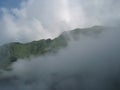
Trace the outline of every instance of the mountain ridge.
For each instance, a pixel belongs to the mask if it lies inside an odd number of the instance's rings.
[[[59,49],[67,47],[70,40],[70,36],[71,37],[74,39],[78,38],[82,32],[82,34],[87,34],[87,35],[91,33],[91,32],[96,34],[100,33],[103,28],[104,30],[104,27],[100,26],[94,26],[94,27],[82,29],[78,28],[70,31],[66,31],[64,32],[60,35],[54,39],[53,40],[51,39],[44,39],[36,41],[34,41],[26,43],[13,42],[8,44],[6,44],[2,46],[0,46],[0,69],[3,68],[7,67],[12,63],[18,60],[19,59],[29,58],[31,56],[38,56],[45,55],[49,53],[56,53]]]

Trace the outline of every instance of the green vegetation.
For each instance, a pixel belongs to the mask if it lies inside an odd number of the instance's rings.
[[[35,41],[28,43],[23,44],[23,43],[16,42],[7,44],[0,47],[0,68],[2,68],[9,67],[7,66],[19,59],[29,58],[31,56],[39,56],[44,55],[50,53],[54,53],[58,51],[59,49],[67,46],[70,39],[69,37],[70,35],[73,39],[74,38],[78,37],[81,33],[86,34],[88,34],[92,32],[93,34],[93,32],[96,33],[100,33],[103,28],[98,26],[95,26],[95,27],[84,29],[76,29],[68,32],[64,32],[58,37],[52,40],[51,39]]]
[[[5,67],[10,64],[14,62],[18,59],[30,58],[28,57],[32,56],[36,56],[45,55],[47,53],[53,53],[58,52],[56,51],[63,47],[66,47],[68,44],[68,39],[66,39],[64,35],[60,35],[59,37],[54,39],[54,40],[49,39],[45,40],[35,41],[29,43],[21,44],[23,43],[14,42],[16,43],[11,43],[4,45],[0,47],[0,68]]]

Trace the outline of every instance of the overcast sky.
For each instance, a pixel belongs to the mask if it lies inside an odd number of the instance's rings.
[[[119,25],[120,14],[120,10],[119,7],[120,1],[119,0],[113,1],[115,0],[0,0],[0,44],[4,44],[5,43],[18,41],[21,42],[30,42],[30,41],[48,38],[53,38],[57,36],[62,32],[68,30],[69,30],[80,27],[80,28],[91,27],[89,26],[100,25],[110,25],[108,26],[115,25]]]

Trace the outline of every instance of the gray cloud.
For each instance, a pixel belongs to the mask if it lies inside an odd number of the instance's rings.
[[[88,90],[92,89],[96,90],[100,89],[105,90],[117,90],[120,88],[119,85],[120,80],[119,74],[120,74],[119,70],[120,66],[120,60],[119,62],[120,57],[119,55],[120,51],[119,46],[120,48],[120,43],[118,39],[120,36],[119,37],[120,32],[118,28],[113,30],[107,30],[100,34],[97,38],[95,37],[80,35],[80,40],[74,41],[71,42],[69,46],[65,49],[60,51],[58,54],[54,55],[49,55],[41,57],[33,57],[29,60],[20,60],[16,62],[12,65],[12,71],[3,73],[4,78],[1,85],[0,88],[2,88],[6,90],[16,90],[34,90],[32,89],[40,90],[38,89],[45,90],[80,90],[80,89],[84,90]],[[8,87],[4,87],[4,86],[4,85]],[[6,79],[7,82],[5,82]],[[4,80],[5,83],[3,83]]]

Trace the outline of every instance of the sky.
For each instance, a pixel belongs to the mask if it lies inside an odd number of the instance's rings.
[[[23,1],[21,0],[0,0],[0,7],[3,8],[18,8],[19,7],[21,2]]]
[[[83,28],[90,27],[96,25],[104,25],[111,26],[118,25],[119,27],[120,17],[120,12],[119,5],[120,1],[118,0],[114,1],[114,0],[69,0],[58,0],[60,1],[54,0],[0,0],[0,29],[1,27],[0,34],[0,43],[1,45],[4,44],[11,42],[24,42],[22,43],[30,42],[34,40],[37,40],[50,38],[52,39],[56,37],[62,33],[64,31],[73,30],[71,29],[79,28]]]

